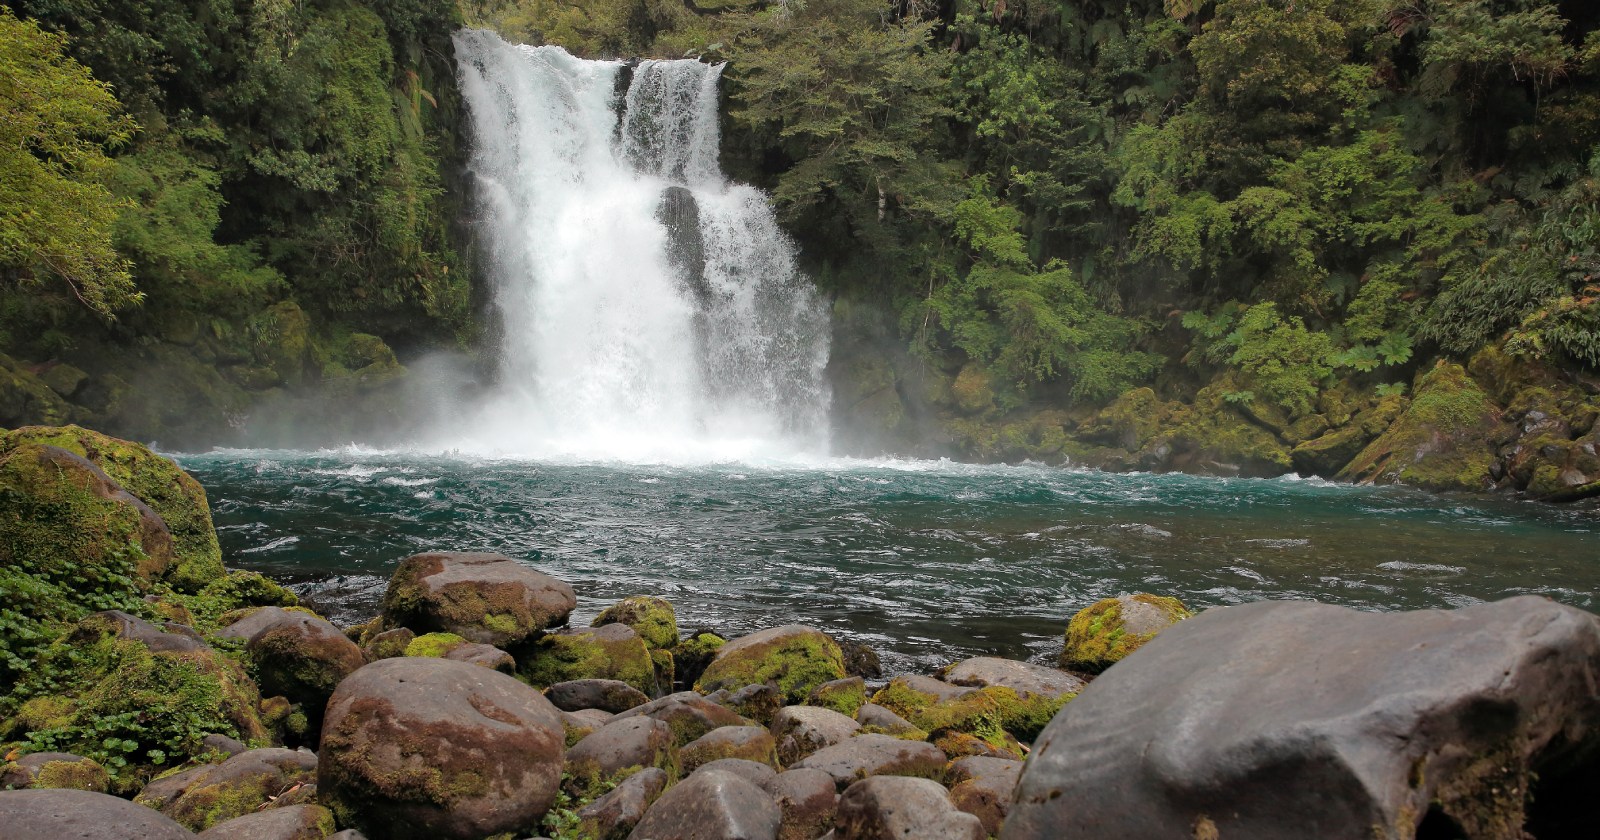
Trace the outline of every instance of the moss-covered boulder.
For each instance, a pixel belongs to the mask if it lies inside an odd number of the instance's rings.
[[[700,631],[682,640],[671,652],[675,667],[677,685],[690,686],[700,678],[720,647],[726,644],[726,640],[715,633]]]
[[[1409,404],[1409,400],[1399,395],[1392,395],[1380,399],[1374,404],[1356,413],[1346,424],[1296,445],[1289,454],[1298,474],[1331,478],[1337,475],[1365,448],[1391,426]]]
[[[1022,704],[1018,695],[1007,689],[978,689],[954,686],[927,677],[907,676],[894,679],[872,697],[873,703],[889,710],[929,734],[931,740],[953,732],[974,737],[1007,754],[1017,750],[1016,738],[1007,727],[1008,719],[1022,721],[1024,725],[1032,725],[1028,713],[1036,707],[1033,703]],[[1062,705],[1064,699],[1048,709],[1051,714]],[[1039,728],[1049,721],[1047,715]]]
[[[315,804],[304,804],[277,805],[267,810],[241,816],[215,826],[197,835],[202,840],[321,840],[334,836],[337,828],[336,821],[329,809]]]
[[[520,666],[521,675],[532,685],[544,687],[571,680],[604,679],[622,681],[646,694],[656,694],[655,665],[642,638],[630,627],[620,624],[608,624],[599,627],[572,629],[544,635],[524,653]]]
[[[741,759],[762,763],[775,768],[779,767],[774,737],[766,728],[761,726],[730,726],[716,729],[686,745],[678,752],[683,771],[688,774],[700,766],[722,759]]]
[[[723,688],[734,690],[752,684],[774,683],[791,704],[803,702],[812,690],[823,683],[846,677],[843,655],[838,645],[820,630],[802,625],[788,625],[760,631],[731,641],[720,647],[696,684],[696,690],[708,692]]]
[[[1065,635],[1065,647],[1058,660],[1061,667],[1089,673],[1100,673],[1133,652],[1168,627],[1193,615],[1178,599],[1141,593],[1102,600],[1080,611],[1070,620]]]
[[[614,719],[585,736],[565,753],[567,773],[582,791],[594,790],[600,782],[612,778],[629,769],[655,767],[665,770],[674,778],[678,775],[678,752],[673,730],[667,723],[643,716],[621,719]]]
[[[163,578],[182,591],[196,591],[224,574],[221,554],[205,491],[201,485],[175,463],[141,445],[75,426],[55,427],[22,427],[0,437],[0,451],[26,443],[57,447],[82,457],[94,464],[158,515],[172,537],[174,562]]]
[[[70,753],[56,752],[41,752],[18,756],[12,761],[0,765],[0,790],[27,789],[71,789],[105,793],[109,789],[110,778],[105,768],[91,759]]]
[[[1159,433],[1174,409],[1174,405],[1160,399],[1151,388],[1143,387],[1128,391],[1102,409],[1079,430],[1078,435],[1081,439],[1131,452],[1138,452]]]
[[[591,626],[597,627],[613,623],[626,625],[634,629],[650,648],[658,650],[671,650],[679,641],[675,610],[669,602],[659,598],[648,596],[632,596],[622,600],[603,611],[594,619]]]
[[[218,633],[222,637],[242,640],[254,666],[261,690],[270,695],[281,695],[309,710],[320,710],[339,682],[366,663],[364,653],[334,625],[302,608],[259,607],[244,611]]]
[[[310,751],[275,748],[264,748],[247,751],[231,757],[219,764],[201,767],[195,772],[184,774],[182,783],[165,790],[159,802],[143,794],[135,800],[155,808],[191,830],[202,831],[220,823],[257,811],[296,786],[315,783],[317,759]]]
[[[843,679],[826,682],[813,689],[806,702],[808,705],[824,707],[840,713],[848,717],[853,717],[866,700],[866,688],[864,678],[857,676],[851,676]]]
[[[1187,472],[1225,476],[1272,477],[1287,473],[1292,467],[1289,449],[1274,433],[1246,416],[1228,398],[1240,391],[1232,379],[1223,378],[1200,390],[1192,406],[1173,415],[1174,431],[1151,440],[1141,453],[1150,466]]]
[[[392,577],[383,602],[383,616],[387,627],[404,626],[418,632],[452,632],[469,640],[504,648],[528,640],[546,628],[563,624],[576,605],[576,595],[569,585],[497,553],[430,552],[403,559]]]
[[[856,735],[862,728],[858,722],[836,711],[818,706],[790,706],[781,710],[774,718],[771,727],[778,755],[784,765],[790,765],[821,749],[844,741]]]
[[[235,570],[209,583],[195,595],[180,599],[194,618],[198,627],[209,630],[219,629],[218,621],[226,614],[254,607],[294,607],[299,605],[298,595],[257,572]]]
[[[318,764],[318,800],[333,810],[342,825],[358,827],[370,836],[404,840],[471,840],[505,832],[518,832],[537,823],[555,800],[564,766],[564,733],[560,713],[535,689],[492,670],[442,659],[405,657],[388,659],[365,666],[342,682],[327,707]]]
[[[911,741],[880,734],[863,734],[817,751],[796,764],[795,768],[823,770],[834,779],[838,790],[842,791],[861,779],[881,775],[910,776],[938,780],[944,775],[947,756],[932,744],[922,741]]]
[[[85,617],[68,635],[45,649],[21,681],[0,702],[0,741],[20,744],[24,751],[66,750],[93,759],[110,771],[113,792],[132,792],[159,771],[208,752],[203,739],[213,732],[259,744],[267,734],[257,713],[258,689],[236,664],[191,636],[164,630],[125,614],[105,613]]]
[[[1499,408],[1459,364],[1442,363],[1418,376],[1414,389],[1415,395],[1405,410],[1380,437],[1365,448],[1339,473],[1339,478],[1361,482],[1400,483],[1432,490],[1484,490],[1492,484],[1491,471],[1495,458],[1490,438],[1498,421]]]

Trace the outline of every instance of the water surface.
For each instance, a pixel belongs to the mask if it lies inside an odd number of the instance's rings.
[[[875,646],[893,671],[926,670],[970,654],[1046,659],[1072,613],[1100,598],[1138,590],[1177,595],[1194,608],[1269,598],[1305,598],[1375,610],[1447,608],[1529,592],[1600,611],[1600,536],[1595,507],[1557,507],[1490,497],[1432,495],[1404,488],[1369,488],[1307,480],[1248,480],[925,462],[837,460],[696,465],[543,462],[351,449],[312,452],[226,451],[178,458],[207,487],[228,564],[292,579],[336,619],[355,622],[372,614],[397,560],[425,549],[503,552],[573,584],[581,599],[573,622],[586,625],[606,604],[629,594],[656,594],[675,603],[684,632],[705,627],[730,635],[794,621]]]

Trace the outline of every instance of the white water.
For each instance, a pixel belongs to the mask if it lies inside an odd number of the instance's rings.
[[[468,30],[454,36],[462,88],[470,111],[474,138],[471,166],[479,198],[476,218],[503,329],[497,381],[486,404],[439,436],[442,447],[525,456],[653,460],[719,460],[826,452],[827,313],[808,281],[796,270],[794,247],[779,228],[762,192],[727,180],[719,168],[717,89],[721,67],[689,60],[642,62],[630,72],[624,62],[579,60],[557,47],[512,46],[490,32]],[[667,200],[679,210],[675,227],[665,220]]]

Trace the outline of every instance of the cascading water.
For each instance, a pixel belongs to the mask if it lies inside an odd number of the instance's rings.
[[[713,459],[818,453],[826,449],[827,314],[820,299],[795,264],[795,252],[758,189],[729,182],[718,167],[717,85],[722,67],[691,60],[625,62],[578,60],[559,48],[510,45],[491,32],[467,30],[454,37],[462,88],[471,114],[474,142],[471,165],[480,198],[478,214],[503,331],[498,384],[470,429],[452,433],[455,445],[517,454],[635,459]]]

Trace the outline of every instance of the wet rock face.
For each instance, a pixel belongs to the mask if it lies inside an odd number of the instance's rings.
[[[1314,836],[1322,838],[1445,836],[1501,838],[1578,836],[1600,821],[1592,780],[1600,774],[1600,697],[1593,688],[1600,669],[1600,617],[1535,597],[1522,597],[1455,610],[1376,614],[1306,602],[1263,602],[1216,609],[1178,624],[1096,680],[1045,729],[1028,761],[1001,836],[1007,840],[1055,837],[1066,823],[1093,837],[1209,836]]]
[[[404,626],[419,632],[450,632],[476,642],[504,648],[526,640],[543,629],[564,623],[577,603],[571,586],[500,554],[480,553],[434,552],[414,555],[400,562],[384,598],[384,621],[391,626]]]
[[[563,728],[559,712],[535,689],[493,670],[444,659],[396,657],[368,665],[345,679],[329,702],[322,734],[318,778],[319,800],[331,807],[344,823],[353,821],[370,836],[390,838],[476,838],[520,829],[537,822],[555,798],[563,767]]]

